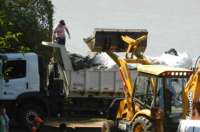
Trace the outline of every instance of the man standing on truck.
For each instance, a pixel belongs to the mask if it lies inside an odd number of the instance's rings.
[[[66,41],[65,34],[65,30],[67,32],[69,40],[70,38],[70,34],[68,29],[65,25],[65,21],[64,20],[60,20],[59,23],[53,32],[52,39],[52,41],[56,41],[58,43],[62,45],[65,45],[65,39]]]

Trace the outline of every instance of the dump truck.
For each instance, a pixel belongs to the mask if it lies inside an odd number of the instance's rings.
[[[130,36],[125,33],[121,32],[121,34],[117,33],[120,30],[102,29],[95,29],[93,35],[88,38],[84,39],[86,43],[92,51],[97,52],[105,52],[115,61],[118,66],[123,84],[124,98],[121,99],[119,104],[117,113],[114,118],[113,122],[107,121],[104,125],[104,131],[113,131],[120,130],[128,132],[160,132],[177,131],[180,119],[184,119],[188,116],[191,118],[192,107],[194,99],[199,99],[199,69],[195,72],[189,69],[172,67],[160,65],[153,65],[151,61],[145,57],[144,52],[146,48],[147,36],[148,33],[147,30],[135,30],[138,31],[146,31],[136,36]],[[130,71],[127,66],[128,63],[138,64],[137,69],[138,74],[134,83],[132,81]],[[115,53],[118,52],[125,52],[125,57],[120,56]],[[123,48],[122,44],[129,48]],[[117,37],[117,41],[115,41]]]
[[[123,95],[123,86],[120,80],[119,74],[117,69],[113,69],[107,70],[94,68],[77,70],[74,69],[70,53],[66,50],[64,46],[57,44],[49,44],[45,43],[44,45],[54,49],[55,53],[48,66],[44,64],[44,57],[32,52],[25,53],[4,51],[6,52],[0,54],[0,101],[6,108],[10,118],[27,126],[31,125],[35,116],[48,117],[59,117],[65,115],[75,115],[86,116],[90,115],[99,116],[113,117],[113,112],[115,113],[119,100]],[[137,74],[134,70],[130,74]]]

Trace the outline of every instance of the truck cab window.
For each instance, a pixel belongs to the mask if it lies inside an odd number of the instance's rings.
[[[24,60],[15,60],[13,61],[7,61],[3,66],[3,70],[4,78],[9,80],[10,79],[22,78],[26,76],[26,61]]]

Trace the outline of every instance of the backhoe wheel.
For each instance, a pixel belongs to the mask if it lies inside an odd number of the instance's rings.
[[[104,122],[102,128],[101,127],[101,132],[115,132],[114,129],[114,121],[110,120],[108,120]]]
[[[23,126],[30,128],[28,127],[32,126],[33,122],[35,117],[40,116],[40,117],[44,117],[44,112],[41,108],[36,105],[25,105],[21,107],[20,112],[20,117],[21,121],[23,124]]]
[[[149,119],[143,116],[138,116],[134,121],[132,124],[132,132],[151,132],[152,128],[152,124]]]

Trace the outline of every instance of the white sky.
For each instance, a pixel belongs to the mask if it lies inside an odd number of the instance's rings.
[[[200,40],[200,0],[52,0],[55,9],[54,20],[55,26],[60,19],[64,19],[71,34],[71,38],[66,45],[67,49],[73,52],[81,54],[86,54],[89,50],[82,40],[84,38],[89,36],[93,32],[94,28],[128,28],[135,29],[144,28],[149,31],[148,41],[148,45],[146,53],[148,55],[158,56],[165,51],[171,48],[175,48],[180,52],[186,51],[191,57],[197,57],[200,53],[200,48],[199,44]]]

